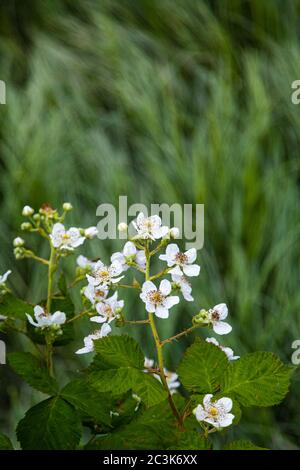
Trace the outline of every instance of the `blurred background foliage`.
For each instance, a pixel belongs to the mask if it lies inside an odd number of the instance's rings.
[[[299,153],[300,108],[291,103],[291,83],[300,77],[299,0],[202,0],[88,0],[84,1],[58,0],[0,0],[0,78],[7,82],[7,105],[0,108],[0,270],[13,269],[10,284],[22,298],[37,302],[45,293],[45,270],[29,261],[16,263],[12,254],[11,240],[19,231],[21,209],[26,202],[36,208],[46,201],[58,207],[65,199],[74,205],[73,223],[84,225],[97,224],[96,207],[103,202],[117,204],[119,195],[128,195],[128,202],[205,203],[205,245],[198,258],[202,268],[200,277],[194,282],[195,305],[179,306],[168,322],[159,321],[160,332],[164,337],[188,325],[192,314],[199,309],[224,301],[229,305],[233,333],[223,340],[239,354],[259,349],[273,351],[290,363],[292,340],[300,338],[299,191],[300,165]],[[296,370],[290,395],[281,406],[271,410],[250,409],[244,414],[238,433],[239,438],[251,438],[260,446],[291,449],[299,447],[300,429],[299,374]],[[0,424],[11,434],[16,422],[36,399],[6,368],[1,368],[2,375]],[[108,257],[122,243],[96,240],[83,250],[87,255]],[[82,334],[58,359],[64,373],[81,365],[72,354],[82,342]],[[179,342],[167,355],[168,368],[174,369],[191,338]],[[128,298],[127,313],[133,317],[143,316],[141,303]],[[17,349],[21,341],[15,337],[8,348]],[[147,341],[146,354],[153,355],[151,342]],[[66,266],[70,274],[75,264],[74,260]],[[46,246],[39,249],[46,255]]]

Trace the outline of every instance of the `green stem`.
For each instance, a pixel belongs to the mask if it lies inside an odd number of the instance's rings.
[[[47,309],[47,313],[50,314],[51,312],[51,302],[52,298],[53,282],[53,276],[56,269],[55,260],[55,248],[54,248],[51,243],[51,250],[49,262],[48,273],[48,282],[47,299],[47,303],[46,305]]]
[[[197,325],[197,326],[195,325],[191,327],[186,329],[179,333],[173,336],[168,338],[161,342],[161,343],[162,348],[165,344],[170,343],[175,340],[190,333],[191,332],[195,329],[199,327],[201,327]]]
[[[70,323],[79,319],[90,313],[89,310],[86,310],[76,315],[70,319],[66,321],[68,322],[65,323]]]
[[[162,348],[162,344],[160,340],[155,321],[153,312],[148,312],[148,316],[150,325],[155,343],[157,354],[159,370],[159,374],[163,385],[168,395],[168,400],[173,413],[178,423],[181,430],[183,430],[183,424],[182,419],[179,413],[175,404],[172,396],[169,389],[164,370],[164,364]],[[145,249],[146,260],[145,277],[146,281],[150,280],[150,259],[151,255],[149,251],[149,241],[147,241]]]
[[[54,377],[53,364],[53,357],[52,359],[53,351],[53,346],[52,341],[47,334],[45,338],[46,340],[46,358],[47,366],[50,376]]]
[[[124,320],[124,324],[141,325],[146,324],[150,324],[150,323],[149,319],[145,320],[135,320],[137,321]]]
[[[156,274],[152,276],[148,279],[152,281],[161,277],[168,273],[172,268],[167,268],[163,270]]]

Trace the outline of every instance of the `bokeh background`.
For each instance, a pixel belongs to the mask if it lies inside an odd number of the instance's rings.
[[[0,108],[0,271],[13,270],[10,283],[18,295],[36,303],[45,293],[45,271],[31,261],[15,262],[12,252],[12,240],[19,231],[21,209],[26,202],[36,208],[46,201],[56,206],[67,200],[75,207],[70,222],[88,226],[97,223],[96,208],[102,201],[117,204],[119,195],[128,195],[128,202],[205,203],[205,247],[199,253],[202,274],[194,283],[195,304],[179,306],[168,322],[159,321],[161,334],[166,336],[188,325],[194,311],[224,301],[229,305],[233,333],[223,340],[239,354],[261,349],[275,352],[290,364],[292,340],[300,339],[299,180],[300,107],[291,103],[291,83],[300,77],[300,0],[201,0],[87,0],[83,1],[61,0],[0,0],[0,78],[7,83],[7,105]],[[296,369],[290,394],[281,406],[271,409],[247,409],[238,429],[230,431],[234,437],[253,439],[258,445],[279,449],[294,449],[300,447],[300,426],[299,373]],[[0,427],[12,436],[16,422],[38,398],[6,368],[1,367]],[[79,333],[78,340],[58,355],[59,366],[66,376],[81,365],[73,354],[83,340]],[[83,250],[86,255],[106,257],[121,246],[120,242],[101,242],[97,240]],[[167,367],[174,369],[191,338],[179,341],[174,350],[167,350]],[[132,317],[143,316],[141,304],[134,299],[127,299],[127,310]],[[16,336],[9,339],[9,351],[28,346]],[[151,342],[145,339],[147,355],[153,354]],[[65,266],[70,276],[75,264],[74,260]],[[42,254],[47,255],[47,247],[39,245]]]

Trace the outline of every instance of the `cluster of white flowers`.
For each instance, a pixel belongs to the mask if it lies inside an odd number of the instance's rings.
[[[110,287],[116,287],[130,267],[134,267],[140,271],[145,273],[146,263],[146,255],[144,250],[136,247],[140,245],[137,241],[167,239],[175,238],[179,235],[179,231],[175,226],[171,229],[162,225],[161,218],[157,215],[146,217],[141,212],[134,223],[137,233],[132,240],[125,243],[122,251],[112,254],[109,264],[104,264],[101,260],[91,261],[82,255],[77,258],[77,263],[80,268],[85,270],[88,283],[84,290],[84,295],[90,302],[96,314],[89,319],[94,322],[102,323],[102,328],[119,318],[119,314],[124,306],[123,300],[118,300],[118,292],[108,298]],[[180,289],[184,298],[189,301],[193,300],[191,293],[191,286],[186,276],[199,276],[200,266],[194,264],[196,257],[196,249],[191,249],[184,253],[180,252],[179,247],[175,244],[169,244],[165,255],[161,255],[160,259],[167,262],[166,274],[171,274],[173,285],[166,279],[162,279],[158,288],[151,280],[143,282],[140,297],[145,304],[147,312],[154,313],[157,317],[165,319],[169,317],[169,309],[180,302],[179,296],[170,294],[174,288]],[[71,249],[83,243],[84,239],[80,232],[73,228],[66,232],[62,224],[55,224],[52,234],[52,241],[53,245],[67,249]],[[102,331],[97,331],[83,340],[89,345],[79,350],[79,354],[93,351],[93,340],[107,335],[111,330],[105,327]]]

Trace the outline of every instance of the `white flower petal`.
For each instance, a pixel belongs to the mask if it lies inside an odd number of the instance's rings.
[[[168,309],[162,306],[158,306],[155,310],[155,315],[159,318],[165,319],[169,317],[169,313]]]
[[[204,408],[207,409],[211,404],[211,400],[213,396],[212,394],[206,394],[203,399]]]
[[[178,296],[170,296],[166,298],[163,304],[164,307],[168,309],[169,309],[180,302],[180,300]]]
[[[146,294],[151,291],[156,291],[157,289],[157,287],[155,285],[152,281],[146,281],[145,283],[144,281],[142,288],[142,292]]]
[[[192,248],[188,250],[185,253],[186,257],[187,255],[188,262],[189,264],[194,263],[195,259],[196,261],[197,256],[197,252],[195,248]]]
[[[51,323],[54,324],[60,325],[65,323],[66,321],[66,315],[65,313],[60,311],[56,311],[51,317]]]
[[[94,316],[90,318],[90,321],[98,323],[102,323],[106,322],[106,318],[104,316],[100,316],[101,315],[97,316]]]
[[[227,397],[223,397],[215,402],[216,407],[223,407],[226,413],[230,412],[233,406],[233,403],[231,399]]]
[[[160,283],[159,289],[161,293],[165,296],[169,295],[172,289],[171,283],[168,280],[164,279],[163,279]]]
[[[178,265],[176,266],[169,271],[169,274],[177,276],[183,276],[183,272],[179,266]]]
[[[203,421],[207,415],[205,410],[204,409],[202,405],[198,405],[194,410],[193,412],[196,418],[199,422]]]
[[[213,307],[213,310],[217,311],[219,315],[220,320],[223,320],[227,317],[228,313],[228,308],[226,304],[225,303],[221,303]]]
[[[222,427],[226,427],[231,425],[233,421],[235,416],[233,414],[229,413],[227,414],[226,414],[224,418],[220,418],[219,421],[219,426]]]
[[[43,308],[40,306],[38,305],[34,307],[34,314],[36,318],[42,315],[44,315],[44,313],[45,313]]]
[[[228,323],[220,321],[218,321],[213,324],[213,329],[215,332],[216,333],[220,335],[224,335],[229,333],[232,331],[232,327]]]
[[[128,257],[130,256],[134,256],[136,254],[137,250],[133,242],[129,241],[124,245],[123,252],[124,256]]]
[[[38,324],[38,323],[35,322],[30,315],[26,313],[26,316],[30,324],[36,327],[40,326]]]
[[[200,266],[195,264],[191,265],[186,265],[182,267],[183,271],[186,276],[198,276],[200,272]]]

